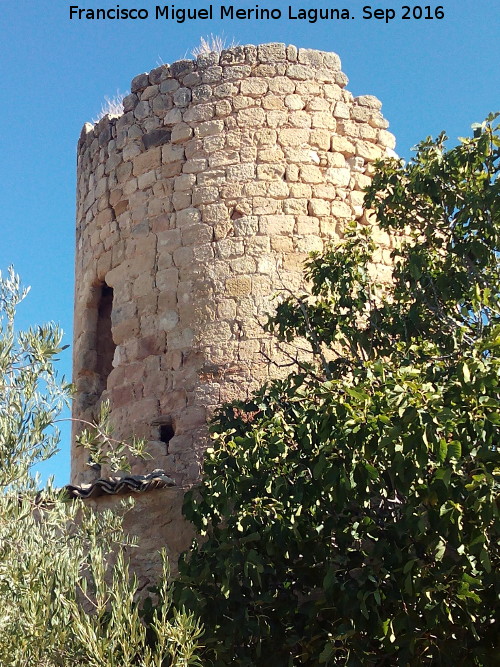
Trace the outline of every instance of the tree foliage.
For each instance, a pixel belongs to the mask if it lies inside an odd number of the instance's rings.
[[[283,381],[272,382],[247,402],[225,406],[213,424],[214,442],[206,454],[203,483],[186,497],[185,514],[203,535],[183,561],[176,596],[200,612],[207,628],[205,664],[274,665],[317,664],[374,665],[498,665],[499,526],[498,517],[500,393],[500,231],[499,190],[500,139],[494,115],[474,128],[474,135],[447,151],[445,135],[423,141],[409,164],[393,159],[380,163],[364,201],[375,213],[378,227],[389,232],[393,245],[393,278],[389,285],[377,284],[371,260],[375,249],[367,227],[351,226],[342,241],[310,259],[305,270],[313,293],[285,299],[268,325],[282,341],[307,340],[318,362],[301,368]]]
[[[41,491],[33,467],[53,454],[59,440],[54,424],[62,404],[67,399],[69,387],[58,382],[53,363],[61,350],[61,332],[52,324],[21,332],[15,331],[15,309],[27,292],[20,289],[18,278],[11,269],[6,276],[0,278],[0,665],[7,667],[50,667],[76,665],[96,667],[131,666],[154,667],[200,665],[197,657],[201,628],[195,617],[172,608],[166,569],[159,585],[161,601],[149,615],[149,623],[144,623],[137,600],[138,584],[134,576],[130,574],[123,550],[126,539],[123,533],[120,514],[95,513],[78,501],[69,502],[65,494],[49,486]]]

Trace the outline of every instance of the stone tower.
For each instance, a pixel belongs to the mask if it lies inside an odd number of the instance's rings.
[[[371,163],[394,149],[394,140],[380,111],[381,103],[371,95],[354,98],[345,88],[347,81],[336,54],[276,44],[241,46],[160,67],[134,78],[121,117],[109,117],[83,127],[78,146],[77,238],[74,352],[75,419],[90,419],[102,399],[109,399],[115,438],[126,438],[133,434],[147,439],[151,460],[133,462],[132,473],[143,474],[156,468],[164,469],[181,489],[198,480],[208,417],[221,402],[243,397],[281,370],[270,362],[284,359],[261,326],[279,290],[300,290],[303,262],[310,251],[321,250],[327,241],[341,237],[345,222],[363,216],[363,190],[370,180]],[[72,483],[86,483],[108,472],[88,469],[83,449],[74,446],[72,457]],[[373,260],[380,272],[388,272],[388,240],[381,237],[379,253]]]

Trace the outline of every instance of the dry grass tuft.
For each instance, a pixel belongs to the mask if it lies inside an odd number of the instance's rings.
[[[191,55],[196,58],[199,55],[213,53],[211,52],[220,53],[226,49],[233,48],[239,44],[233,38],[229,44],[228,42],[228,38],[222,34],[220,35],[215,35],[211,34],[208,36],[200,38],[200,44],[191,51]]]
[[[118,91],[113,97],[106,96],[100,111],[97,115],[93,120],[94,124],[100,121],[104,117],[108,115],[113,116],[121,116],[123,113],[123,100],[128,94],[128,92],[122,94]]]

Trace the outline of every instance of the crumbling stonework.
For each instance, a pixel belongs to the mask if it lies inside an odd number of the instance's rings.
[[[124,102],[124,115],[84,125],[78,147],[77,244],[74,347],[75,419],[89,419],[101,399],[109,398],[116,437],[125,438],[133,434],[147,439],[152,461],[133,461],[132,472],[141,473],[160,467],[183,488],[198,480],[208,417],[221,402],[246,397],[254,388],[283,371],[265,358],[288,362],[261,327],[277,293],[284,288],[296,292],[303,288],[302,266],[309,252],[323,249],[325,242],[340,238],[346,221],[363,218],[363,190],[369,182],[373,162],[394,149],[394,137],[389,133],[377,99],[371,96],[353,97],[346,89],[338,55],[274,43],[257,46],[242,46],[161,67],[136,77]],[[74,447],[72,459],[72,482],[89,482],[100,473],[87,469],[84,450]],[[390,240],[379,234],[379,251],[373,262],[382,279],[388,274]]]

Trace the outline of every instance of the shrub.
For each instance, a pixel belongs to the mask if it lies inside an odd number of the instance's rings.
[[[213,424],[214,441],[205,458],[203,483],[186,496],[185,514],[203,535],[183,561],[175,598],[200,612],[207,628],[205,657],[215,665],[452,665],[498,665],[499,525],[498,521],[500,392],[500,139],[493,115],[455,148],[446,151],[444,135],[423,141],[409,165],[394,159],[379,164],[365,203],[375,210],[379,226],[402,240],[393,254],[393,283],[383,289],[369,276],[374,246],[367,229],[351,226],[342,242],[311,258],[305,269],[314,293],[285,299],[268,325],[283,340],[305,339],[319,361],[265,387],[249,402],[225,406]]]

